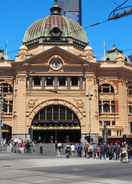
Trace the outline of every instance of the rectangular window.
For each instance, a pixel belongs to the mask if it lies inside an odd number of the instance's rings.
[[[122,131],[121,130],[117,130],[117,136],[121,136],[122,135]]]
[[[109,126],[110,126],[110,121],[104,121],[104,125]]]
[[[33,77],[33,85],[36,86],[41,86],[41,78],[39,77]]]
[[[71,77],[71,86],[78,86],[79,84],[79,77]]]
[[[50,76],[46,78],[46,86],[53,86],[54,77]]]
[[[99,113],[102,113],[102,103],[103,102],[99,101]]]
[[[131,114],[132,114],[132,103],[130,102],[129,101],[128,108],[128,113]]]
[[[111,129],[107,129],[107,135],[110,136],[111,136]]]
[[[99,113],[115,113],[115,101],[99,101]]]
[[[5,101],[4,99],[3,108],[3,110],[6,114],[8,111],[8,101]]]
[[[116,124],[115,121],[112,121],[112,126],[114,126]]]
[[[13,101],[9,101],[9,112],[12,113],[13,107]]]
[[[132,122],[130,122],[130,133],[132,133]]]
[[[59,86],[66,86],[66,77],[61,76],[61,77],[58,78],[59,82]]]
[[[128,89],[128,95],[131,96],[132,96],[132,86],[129,86]]]
[[[115,113],[115,101],[111,101],[111,112],[114,113]]]

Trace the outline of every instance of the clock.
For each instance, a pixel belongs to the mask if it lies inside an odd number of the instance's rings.
[[[61,60],[58,58],[53,58],[50,63],[50,67],[54,70],[58,70],[62,68],[62,64],[63,65]]]

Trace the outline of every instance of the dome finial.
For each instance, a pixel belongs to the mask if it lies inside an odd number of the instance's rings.
[[[61,9],[57,2],[57,0],[54,0],[54,4],[53,7],[50,8],[51,14],[52,15],[61,15]]]

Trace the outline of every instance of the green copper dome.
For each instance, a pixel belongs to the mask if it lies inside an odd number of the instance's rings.
[[[25,33],[23,41],[26,46],[27,44],[27,46],[32,44],[37,43],[39,44],[41,41],[41,44],[46,42],[50,43],[54,41],[54,43],[61,42],[68,42],[68,40],[72,41],[75,43],[82,45],[82,47],[87,45],[88,42],[86,33],[85,32],[78,22],[75,22],[75,21],[64,16],[61,16],[61,9],[58,5],[54,5],[51,9],[51,15],[47,17],[41,19],[35,22],[29,27]]]
[[[25,43],[41,37],[51,37],[51,33],[52,29],[57,28],[61,31],[61,37],[71,37],[78,40],[83,42],[85,43],[89,42],[87,40],[87,36],[85,32],[83,30],[81,26],[76,22],[66,17],[58,15],[52,15],[37,21],[32,24],[25,33],[23,42]]]

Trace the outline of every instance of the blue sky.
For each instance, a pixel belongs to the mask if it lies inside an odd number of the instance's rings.
[[[16,0],[2,0],[0,7],[0,48],[4,48],[7,44],[8,53],[10,57],[15,57],[20,46],[21,45],[24,33],[27,28],[32,22],[45,16],[49,15],[49,8],[51,7],[53,0],[24,0],[20,1]],[[114,44],[122,50],[128,55],[132,54],[132,15],[127,17],[113,21],[105,23],[95,27],[85,29],[87,33],[90,44],[92,47],[97,58],[102,58],[103,54],[104,46],[104,41],[106,44],[106,49],[110,49],[112,46]],[[96,22],[105,20],[110,12],[116,5],[113,3],[115,2],[120,4],[124,0],[83,0],[83,24],[84,28]],[[132,5],[132,0],[129,0],[127,5]]]

